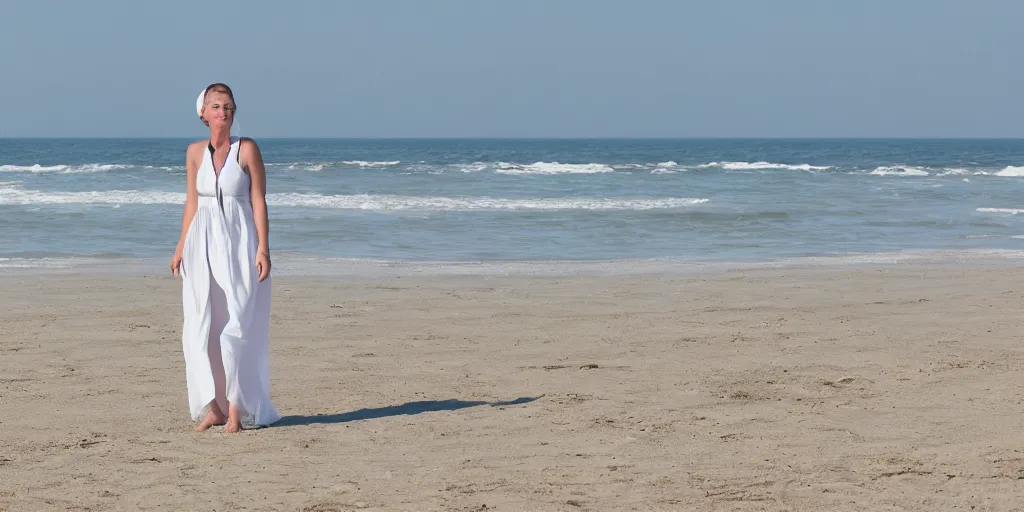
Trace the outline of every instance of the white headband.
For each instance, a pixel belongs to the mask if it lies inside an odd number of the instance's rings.
[[[205,87],[199,95],[196,101],[196,107],[197,115],[201,117],[202,113],[202,110],[204,103],[206,91]]]

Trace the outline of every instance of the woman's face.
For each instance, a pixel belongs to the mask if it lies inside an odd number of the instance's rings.
[[[218,127],[230,127],[233,121],[235,110],[235,106],[229,95],[221,91],[213,90],[206,94],[203,109],[203,117],[209,124],[211,128]]]

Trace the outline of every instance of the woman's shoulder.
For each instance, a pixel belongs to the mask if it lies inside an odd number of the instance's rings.
[[[238,143],[240,148],[258,149],[259,147],[256,141],[249,137],[238,137]]]
[[[205,139],[203,140],[194,141],[188,144],[187,150],[187,154],[192,155],[202,152],[209,144],[208,140]]]
[[[186,159],[187,163],[198,167],[204,156],[203,153],[208,144],[208,140],[203,140],[201,141],[194,141],[189,144],[186,153]]]
[[[246,137],[239,137],[239,153],[244,158],[250,156],[262,158],[261,152],[258,144],[254,139]]]

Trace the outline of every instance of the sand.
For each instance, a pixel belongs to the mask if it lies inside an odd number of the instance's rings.
[[[1024,355],[1020,315],[1024,275],[1014,266],[896,265],[754,269],[675,275],[396,275],[358,278],[276,276],[272,336],[272,397],[285,419],[273,427],[230,435],[220,429],[194,434],[187,411],[180,341],[180,284],[156,270],[146,276],[6,272],[0,282],[0,510],[602,511],[607,510],[1018,510],[1024,508]]]

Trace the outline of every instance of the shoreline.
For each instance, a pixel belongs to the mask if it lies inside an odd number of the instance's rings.
[[[610,260],[527,260],[433,261],[332,258],[291,253],[275,255],[273,275],[283,277],[360,277],[375,278],[418,275],[440,275],[599,276],[687,275],[770,269],[851,268],[898,265],[965,266],[1014,266],[1024,264],[1024,250],[984,249],[965,249],[961,250],[915,250],[873,253],[823,255],[786,258],[712,261],[669,258],[620,259]],[[166,265],[169,258],[79,257],[0,258],[0,278],[27,276],[72,276],[83,274],[113,277],[170,275]]]

